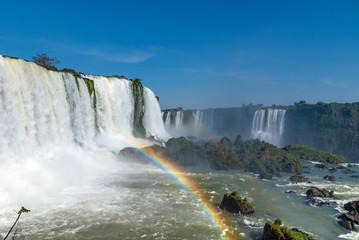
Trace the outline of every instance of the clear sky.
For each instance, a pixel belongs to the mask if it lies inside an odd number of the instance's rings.
[[[233,107],[251,103],[276,104],[287,105],[303,100],[311,103],[322,102],[350,102],[359,101],[359,1],[307,1],[303,0],[267,1],[217,1],[157,0],[135,1],[75,1],[30,1],[2,1],[0,15],[0,54],[18,57],[30,60],[37,51],[43,51],[60,60],[59,68],[72,68],[80,72],[104,75],[124,75],[129,78],[142,78],[144,85],[152,89],[160,98],[161,108],[172,108],[180,106],[186,108]]]

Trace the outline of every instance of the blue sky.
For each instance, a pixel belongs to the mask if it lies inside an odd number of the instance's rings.
[[[6,1],[1,4],[0,25],[0,54],[13,56],[31,60],[37,51],[44,51],[61,61],[59,68],[72,68],[81,72],[103,75],[119,74],[132,78],[138,77],[160,97],[161,108],[172,108],[180,106],[187,108],[232,107],[253,103],[289,105],[302,100],[312,103],[321,102],[350,102],[359,101],[359,1],[209,1],[105,1],[21,1]]]

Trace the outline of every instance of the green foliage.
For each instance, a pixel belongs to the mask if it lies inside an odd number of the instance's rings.
[[[289,145],[284,148],[284,149],[297,159],[299,160],[301,159],[315,161],[326,163],[331,163],[336,164],[346,162],[345,158],[342,156],[332,154],[317,150],[313,148],[308,146],[296,145]]]
[[[55,65],[60,63],[60,61],[58,59],[49,57],[47,54],[48,53],[43,52],[39,51],[41,52],[37,52],[35,56],[33,56],[33,61],[37,64],[42,66],[49,70],[52,70],[57,71],[57,69],[55,66]]]
[[[315,164],[315,167],[327,169],[329,168],[329,165],[326,163],[321,163],[319,164]]]
[[[237,197],[238,196],[238,192],[236,191],[235,191],[231,193],[231,195]]]
[[[301,104],[296,104],[287,108],[286,117],[286,125],[296,126],[292,128],[286,128],[285,134],[286,142],[297,143],[305,143],[318,149],[337,154],[342,155],[348,160],[355,161],[359,158],[359,139],[357,135],[359,131],[359,102],[340,104],[342,103],[327,103],[319,102],[316,104],[309,104],[305,103]]]
[[[82,78],[81,77],[80,73],[79,73],[72,69],[66,68],[63,69],[59,71],[64,72],[70,73],[76,77],[78,78]]]
[[[285,233],[285,235],[286,239],[293,240],[308,240],[308,236],[300,232],[292,231],[290,230]]]
[[[24,213],[27,213],[31,211],[22,206],[21,210],[20,211]]]
[[[284,226],[280,226],[282,225],[282,220],[279,218],[274,221],[274,224],[271,223],[271,221],[267,221],[266,224],[266,226],[270,226],[273,230],[272,231],[274,239],[283,240],[308,240],[308,236],[305,234],[297,230],[293,229],[288,230],[288,227]]]
[[[130,79],[132,82],[132,89],[133,97],[136,98],[138,96],[143,96],[143,86],[141,82],[141,79],[140,78],[136,78],[133,80],[134,79]]]
[[[146,130],[144,127],[142,122],[144,117],[144,110],[145,104],[143,94],[144,94],[143,87],[142,82],[141,84],[141,79],[137,78],[133,79],[135,80],[131,79],[130,80],[132,83],[132,93],[135,103],[135,111],[134,124],[133,135],[136,137],[145,137],[146,135]]]
[[[274,221],[274,225],[280,225],[278,226],[282,225],[282,220],[279,218],[278,218]]]
[[[125,79],[127,78],[123,75],[120,75],[122,76],[115,74],[117,75],[113,75],[111,76],[117,78],[121,79]]]
[[[334,190],[332,190],[329,192],[329,196],[332,198],[334,195]]]

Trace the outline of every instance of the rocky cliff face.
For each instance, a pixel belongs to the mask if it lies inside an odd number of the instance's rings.
[[[286,121],[283,139],[286,144],[295,144],[308,145],[321,150],[342,155],[350,161],[359,161],[359,139],[358,135],[359,123],[359,103],[348,103],[342,104],[336,103],[324,104],[326,103],[308,104],[303,103],[288,107],[286,114]]]
[[[202,137],[209,137],[205,134],[209,132],[214,136],[220,137],[227,136],[233,141],[237,135],[241,135],[244,139],[248,139],[263,136],[262,140],[268,141],[280,147],[291,144],[307,145],[326,152],[337,154],[344,156],[348,161],[359,162],[359,103],[326,103],[308,104],[303,101],[290,106],[278,106],[264,107],[261,105],[249,105],[237,108],[223,108],[200,110],[184,110],[183,125],[192,128],[186,133]],[[272,133],[281,137],[275,143],[265,138],[267,131],[261,131],[255,136],[251,133],[254,127],[253,124],[259,122],[253,121],[257,112],[265,112],[279,110],[285,110],[285,114],[282,128],[278,128],[281,132],[277,134]],[[263,124],[263,130],[268,124],[267,113],[263,115],[264,120],[259,124]]]

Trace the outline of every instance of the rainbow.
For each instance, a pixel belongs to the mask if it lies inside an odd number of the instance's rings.
[[[221,239],[226,240],[233,240],[240,239],[239,235],[235,228],[231,227],[232,223],[214,204],[209,201],[209,197],[205,195],[202,191],[196,191],[201,188],[199,188],[195,181],[185,174],[187,172],[176,165],[168,159],[155,152],[152,148],[148,147],[143,142],[138,139],[134,138],[125,138],[127,139],[122,139],[132,146],[136,148],[137,152],[141,154],[151,161],[154,165],[160,168],[166,172],[176,180],[181,186],[185,190],[192,195],[197,202],[201,207],[203,211],[206,216],[210,221],[217,229]]]

